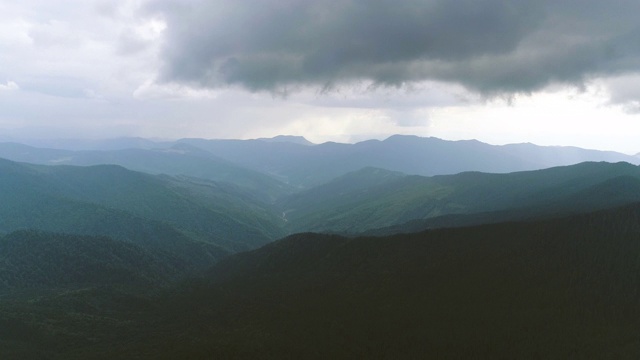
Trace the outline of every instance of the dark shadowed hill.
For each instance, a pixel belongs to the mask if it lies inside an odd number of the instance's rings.
[[[105,237],[85,236],[28,231],[18,231],[0,238],[0,293],[12,290],[97,286],[122,285],[145,287],[164,285],[175,279],[185,275],[184,266],[178,262],[173,263],[157,256],[143,248],[127,242],[117,241]]]
[[[191,356],[196,359],[215,357],[264,358],[424,358],[631,358],[640,355],[640,341],[635,335],[640,329],[638,302],[640,298],[640,206],[634,205],[625,208],[542,222],[501,224],[378,238],[349,239],[327,235],[299,234],[249,253],[236,255],[220,263],[212,270],[208,282],[177,295],[167,313],[177,314],[168,322],[177,336],[150,351],[159,356]]]
[[[335,235],[297,234],[250,252],[234,255],[218,263],[201,280],[189,282],[155,295],[107,288],[67,292],[18,302],[16,297],[0,298],[0,355],[10,354],[14,358],[82,359],[86,358],[191,359],[232,358],[240,359],[351,358],[395,359],[399,358],[526,358],[635,358],[640,355],[640,311],[637,305],[640,298],[640,204],[553,220],[507,223],[380,237],[345,238]]]

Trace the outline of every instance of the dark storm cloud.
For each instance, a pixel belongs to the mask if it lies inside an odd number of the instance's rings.
[[[166,39],[162,56],[164,64],[161,75],[164,80],[208,87],[239,85],[252,90],[282,91],[290,86],[311,85],[326,88],[352,81],[372,81],[375,85],[396,86],[422,80],[434,80],[454,82],[484,93],[532,91],[554,82],[579,84],[592,76],[616,74],[640,70],[640,26],[636,19],[640,9],[640,1],[546,0],[316,0],[200,0],[196,1],[159,0],[152,3],[150,10],[162,13],[167,22]]]

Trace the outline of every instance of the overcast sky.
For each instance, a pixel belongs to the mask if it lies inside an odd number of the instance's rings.
[[[0,139],[27,137],[96,138],[131,136],[166,138],[194,137],[217,138],[251,138],[288,134],[303,135],[313,142],[333,141],[350,142],[402,133],[453,139],[476,139],[495,144],[531,142],[543,145],[567,145],[640,153],[640,0],[628,0],[167,0],[0,0]]]

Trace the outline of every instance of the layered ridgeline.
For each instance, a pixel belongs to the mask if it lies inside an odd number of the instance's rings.
[[[46,166],[0,161],[0,359],[168,358],[414,358],[427,356],[461,358],[635,357],[640,353],[638,311],[640,276],[640,204],[613,207],[640,201],[640,167],[627,163],[588,163],[533,171],[499,174],[473,172],[427,177],[367,167],[294,194],[285,184],[281,193],[255,195],[249,186],[203,178],[147,174],[112,165],[88,166]],[[271,243],[288,233],[308,230],[355,233],[365,231],[393,236],[348,238],[335,235],[299,234]],[[257,184],[283,184],[272,177],[246,168]],[[177,280],[212,267],[203,279],[176,284]],[[427,228],[480,224],[484,226],[438,229],[406,235],[397,234]],[[313,147],[284,140],[249,142]],[[190,145],[179,145],[208,157],[206,150]],[[228,256],[270,243],[259,250]],[[557,218],[597,210],[601,212]],[[497,223],[525,219],[531,222]],[[147,150],[162,155],[164,150]]]
[[[286,216],[287,225],[291,232],[312,231],[356,233],[408,222],[414,222],[373,233],[379,234],[403,232],[443,226],[455,226],[544,217],[550,217],[607,208],[640,200],[640,167],[627,163],[610,163],[600,162],[505,174],[493,174],[474,172],[430,177],[412,176],[380,169],[366,168],[340,177],[326,184],[285,197],[278,204]]]
[[[291,190],[280,182],[275,182],[274,178],[297,188],[308,188],[322,184],[342,175],[366,167],[375,167],[411,174],[427,176],[473,171],[500,173],[539,169],[574,164],[586,161],[596,161],[640,163],[637,157],[618,153],[589,150],[571,147],[545,147],[528,144],[495,146],[475,141],[448,141],[439,139],[395,135],[383,141],[372,140],[351,144],[327,143],[314,145],[300,137],[277,137],[272,139],[234,140],[183,139],[175,142],[154,142],[142,139],[120,139],[91,143],[39,142],[40,146],[67,147],[77,151],[36,148],[10,143],[0,143],[0,156],[12,160],[43,164],[93,165],[100,164],[117,164],[134,170],[152,173],[179,174],[212,180],[232,182],[246,187],[268,199],[273,199]]]
[[[501,173],[540,169],[556,166],[569,165],[587,161],[628,162],[636,164],[640,163],[638,158],[618,153],[589,150],[572,147],[545,147],[528,144],[519,144],[500,146],[489,145],[475,140],[463,141],[448,141],[435,138],[426,138],[395,135],[383,141],[373,140],[365,141],[354,144],[327,143],[311,146],[293,142],[268,142],[260,140],[221,140],[183,139],[178,142],[197,147],[242,166],[275,176],[295,186],[306,188],[321,184],[339,176],[366,167],[373,167],[425,176],[459,173],[465,171],[475,171]]]
[[[107,150],[79,150],[75,151],[60,149],[38,148],[16,143],[0,143],[0,157],[15,161],[48,165],[69,165],[84,166],[110,164],[122,166],[131,170],[155,174],[180,175],[219,182],[224,182],[235,185],[249,195],[263,201],[271,201],[292,191],[291,187],[267,175],[241,167],[201,149],[185,144],[158,144],[159,148],[134,148]],[[148,142],[125,142],[129,145],[144,144],[148,145]]]
[[[123,293],[81,291],[19,304],[3,298],[0,310],[0,355],[10,354],[17,358],[79,359],[83,358],[196,359],[225,358],[381,358],[637,358],[640,354],[640,313],[637,304],[640,299],[640,204],[553,220],[519,223],[508,223],[380,237],[346,238],[334,235],[298,234],[251,252],[234,255],[217,264],[201,281],[182,285],[154,297],[128,295],[127,302],[114,300],[124,297]],[[99,303],[110,318],[96,315],[96,307],[81,308],[73,304],[98,297],[110,299]]]
[[[176,258],[182,261],[187,268],[208,266],[227,254],[257,247],[282,236],[281,219],[277,217],[264,205],[233,186],[201,180],[193,180],[151,175],[131,171],[118,166],[107,165],[86,167],[32,165],[0,160],[0,233],[7,233],[22,229],[28,229],[84,235],[100,235],[142,246],[168,258]]]
[[[247,188],[227,183],[189,177],[154,176],[132,171],[116,166],[39,166],[0,161],[0,181],[4,181],[3,203],[0,208],[4,216],[0,221],[0,232],[8,232],[20,229],[31,229],[108,236],[118,239],[147,239],[155,237],[166,240],[150,243],[178,244],[172,238],[194,240],[200,243],[217,245],[222,251],[233,252],[253,248],[290,233],[309,231],[355,233],[376,230],[375,234],[390,234],[443,226],[447,227],[554,216],[597,210],[640,200],[640,167],[626,163],[587,163],[541,170],[503,174],[470,172],[430,177],[412,176],[381,169],[367,168],[344,175],[328,183],[269,201],[254,195]]]

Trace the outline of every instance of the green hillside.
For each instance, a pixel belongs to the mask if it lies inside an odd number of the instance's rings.
[[[640,194],[634,191],[634,182],[640,179],[640,167],[626,163],[604,163],[583,163],[570,166],[506,174],[494,174],[470,172],[453,175],[428,177],[414,176],[395,177],[380,176],[377,182],[373,180],[377,175],[366,169],[346,175],[329,183],[285,198],[279,204],[287,216],[288,225],[292,232],[305,231],[328,231],[353,233],[400,224],[413,220],[428,219],[443,217],[450,220],[454,218],[449,215],[487,214],[482,216],[489,222],[525,218],[536,215],[559,215],[596,210],[640,200]],[[609,188],[609,194],[598,187]],[[369,178],[366,182],[361,181],[363,177]]]
[[[77,167],[64,166],[48,167],[34,167],[57,192],[60,196],[78,201],[88,202],[128,212],[145,218],[167,223],[204,241],[221,245],[235,251],[261,245],[282,235],[279,227],[281,220],[271,213],[265,205],[246,196],[235,188],[210,182],[195,182],[185,178],[159,177],[132,171],[116,166],[105,166]]]
[[[263,201],[270,201],[292,191],[291,187],[264,174],[238,166],[201,149],[184,144],[176,144],[172,147],[152,149],[129,149],[94,151],[77,151],[39,148],[13,143],[0,143],[0,157],[15,161],[47,165],[65,165],[86,166],[110,164],[123,166],[131,170],[155,174],[180,175],[233,184]]]
[[[194,183],[188,180],[138,173],[116,166],[74,167],[66,166],[42,166],[23,164],[0,160],[0,232],[5,233],[23,229],[30,229],[73,234],[106,236],[117,240],[130,242],[162,254],[163,258],[179,260],[187,267],[202,267],[210,265],[228,253],[254,248],[281,236],[279,227],[282,221],[261,204],[246,196],[235,195],[233,186],[217,186],[213,183]]]

